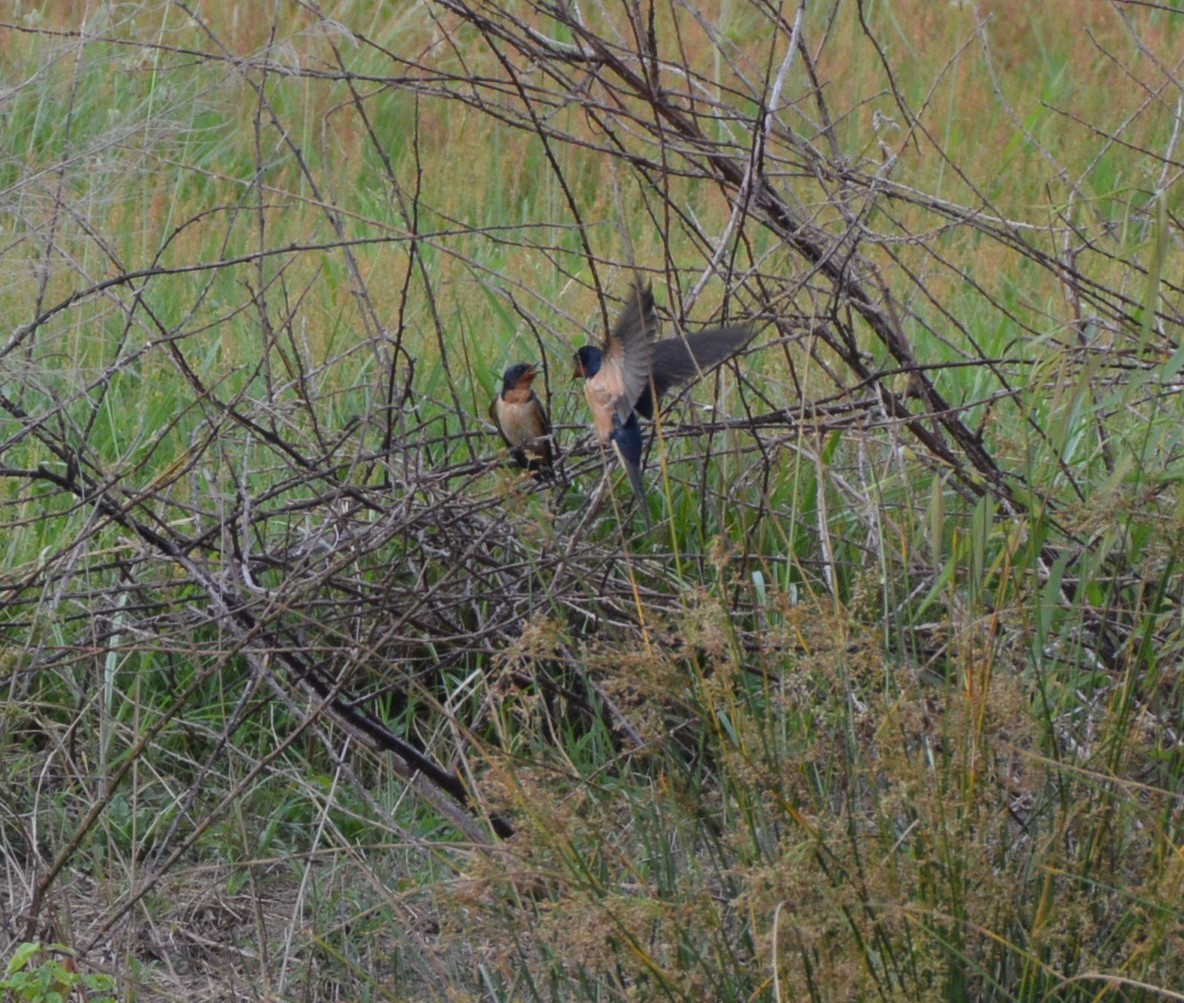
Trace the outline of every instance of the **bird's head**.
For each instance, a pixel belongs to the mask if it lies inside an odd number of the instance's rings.
[[[602,350],[593,346],[584,346],[575,353],[573,358],[574,364],[572,379],[588,378],[596,375],[600,371],[603,355]]]
[[[503,378],[503,393],[516,389],[527,389],[538,373],[538,365],[531,363],[518,363],[508,368],[505,372]]]

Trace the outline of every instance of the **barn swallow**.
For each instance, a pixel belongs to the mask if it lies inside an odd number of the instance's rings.
[[[644,510],[645,497],[641,474],[642,435],[635,408],[642,395],[649,392],[653,343],[656,324],[652,288],[637,281],[630,290],[630,298],[602,348],[584,346],[575,353],[573,379],[585,377],[584,392],[592,413],[593,430],[601,444],[611,443]]]
[[[661,395],[674,386],[707,371],[736,353],[752,338],[753,330],[746,326],[718,327],[687,336],[654,341],[656,321],[652,288],[636,282],[631,292],[631,298],[602,348],[587,345],[576,351],[573,379],[585,377],[585,392],[593,417],[593,428],[601,442],[611,442],[628,474],[635,493],[645,502],[640,470],[643,440],[638,416],[652,420]]]
[[[530,386],[538,371],[538,367],[530,363],[518,363],[505,370],[501,390],[491,403],[489,414],[518,465],[542,476],[548,476],[552,473],[553,451],[550,426],[545,408]]]

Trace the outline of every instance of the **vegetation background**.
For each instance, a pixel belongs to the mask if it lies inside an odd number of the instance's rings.
[[[1173,3],[683,0],[190,3],[12,0],[0,6],[0,860],[0,943],[10,997],[38,1001],[73,977],[109,975],[120,1000],[1184,1000],[1184,769],[1181,611],[1184,447],[1180,276],[1184,15]],[[751,322],[759,332],[742,357],[673,399],[652,431],[646,470],[654,528],[646,529],[616,471],[606,489],[579,387],[568,382],[571,350],[603,335],[637,268],[653,280],[667,336],[716,322]],[[505,366],[538,360],[562,458],[558,483],[533,482],[510,464],[485,412]]]

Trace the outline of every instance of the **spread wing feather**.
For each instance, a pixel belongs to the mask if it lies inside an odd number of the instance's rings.
[[[657,325],[652,288],[637,278],[632,286],[625,306],[606,342],[601,370],[597,378],[604,376],[603,385],[611,388],[614,395],[613,408],[619,420],[625,422],[634,409],[636,403],[649,386],[654,340]]]
[[[753,329],[745,325],[714,328],[687,336],[667,339],[654,344],[652,350],[652,376],[653,390],[658,398],[672,387],[708,371],[743,348],[753,336]],[[648,389],[636,403],[636,409],[643,417],[653,419],[653,399]]]

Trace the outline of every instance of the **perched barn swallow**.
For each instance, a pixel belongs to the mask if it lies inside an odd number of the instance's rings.
[[[509,448],[511,455],[518,465],[542,476],[548,476],[552,473],[553,449],[550,426],[545,408],[530,386],[538,371],[538,367],[530,363],[518,363],[505,370],[501,391],[490,404],[489,415]]]
[[[740,350],[752,338],[752,329],[746,326],[713,328],[699,333],[654,342],[656,319],[652,287],[635,282],[627,304],[603,347],[584,346],[575,353],[573,379],[585,378],[585,394],[593,415],[593,428],[601,443],[611,442],[627,473],[634,490],[644,507],[644,490],[641,478],[641,459],[643,440],[638,416],[653,419],[659,397],[670,388],[716,366]]]

